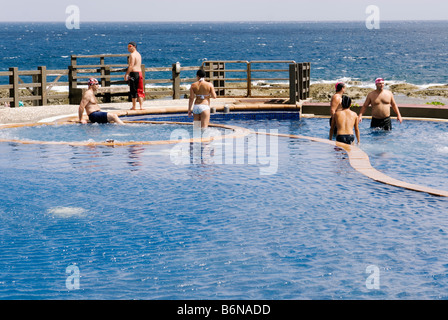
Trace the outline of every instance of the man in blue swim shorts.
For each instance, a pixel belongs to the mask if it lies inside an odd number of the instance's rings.
[[[79,118],[80,123],[86,124],[87,122],[83,117],[84,109],[89,117],[90,122],[95,123],[103,123],[114,122],[120,124],[124,124],[119,118],[116,114],[106,112],[102,112],[98,104],[95,94],[97,92],[99,85],[98,80],[94,78],[90,78],[88,82],[88,89],[83,95],[79,108],[78,112]]]

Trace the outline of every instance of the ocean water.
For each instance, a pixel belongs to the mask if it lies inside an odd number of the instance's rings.
[[[42,65],[50,69],[64,69],[70,64],[69,55],[113,53],[127,53],[127,42],[136,41],[146,67],[167,67],[178,61],[184,66],[198,66],[205,60],[293,60],[297,62],[312,62],[311,81],[317,82],[353,79],[370,84],[377,77],[383,77],[390,82],[404,82],[419,85],[448,84],[448,21],[430,21],[382,22],[380,28],[371,30],[366,28],[364,21],[355,22],[253,22],[211,23],[81,23],[80,29],[67,29],[64,23],[0,23],[0,70],[6,70],[10,67],[18,67],[23,70],[32,70]],[[8,79],[0,79],[3,83]]]

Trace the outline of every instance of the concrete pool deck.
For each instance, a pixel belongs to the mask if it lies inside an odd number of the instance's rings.
[[[285,99],[220,98],[211,101],[211,107],[215,107],[218,112],[223,110],[226,105],[231,111],[242,110],[250,111],[261,110],[294,111],[301,112],[304,117],[327,117],[329,112],[329,103],[314,103],[308,102],[292,105],[286,103]],[[385,184],[442,197],[448,197],[448,191],[436,189],[424,186],[409,183],[392,178],[373,168],[366,153],[356,146],[347,145],[326,139],[292,135],[279,134],[278,136],[309,140],[333,145],[342,148],[347,152],[351,166],[360,173],[374,180]],[[35,123],[77,122],[78,116],[78,105],[64,105],[56,106],[52,106],[12,108],[0,108],[0,127],[7,127],[17,124],[17,126]],[[130,110],[131,103],[113,103],[100,105],[103,111],[113,112],[120,116],[151,114],[186,113],[188,109],[188,99],[178,100],[146,100],[144,106],[144,110]],[[400,104],[400,111],[405,119],[418,119],[434,121],[448,121],[448,107],[442,106],[419,105],[413,104],[406,105]],[[243,132],[242,136],[248,133]]]

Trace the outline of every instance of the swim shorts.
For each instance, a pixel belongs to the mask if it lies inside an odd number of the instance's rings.
[[[201,114],[203,111],[210,110],[210,107],[207,105],[194,105],[193,108],[193,114]]]
[[[355,138],[354,135],[337,135],[336,137],[336,141],[341,142],[347,144],[351,144],[353,143]]]
[[[90,114],[89,117],[90,122],[95,123],[108,123],[107,116],[107,112],[95,111]]]
[[[135,98],[140,97],[144,98],[145,96],[143,80],[143,77],[141,72],[130,72],[129,75],[128,79],[128,83],[130,88],[130,94],[131,98]]]
[[[379,119],[372,117],[371,122],[371,128],[381,128],[385,130],[391,130],[392,128],[392,124],[390,116],[383,119]]]

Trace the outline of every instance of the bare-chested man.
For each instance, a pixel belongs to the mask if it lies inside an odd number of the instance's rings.
[[[137,44],[134,42],[130,42],[128,45],[128,50],[130,53],[128,64],[128,68],[126,73],[124,77],[125,81],[128,81],[130,89],[130,95],[132,99],[132,106],[131,110],[136,110],[136,102],[138,98],[141,111],[143,108],[143,103],[145,96],[144,86],[142,72],[141,63],[142,65],[142,59],[140,54],[137,50]]]
[[[353,134],[353,128],[354,128],[358,145],[360,142],[360,136],[358,122],[358,117],[356,113],[350,110],[351,103],[351,99],[347,96],[343,96],[341,103],[342,109],[338,111],[334,114],[330,129],[329,135],[329,139],[332,140],[335,126],[338,128],[337,136],[336,137],[336,141],[348,144],[353,144],[355,138]]]
[[[102,112],[98,104],[95,94],[97,92],[99,85],[98,80],[94,78],[90,78],[88,82],[88,88],[83,95],[79,108],[78,114],[79,116],[79,121],[84,124],[88,123],[83,117],[84,109],[89,117],[90,122],[95,123],[93,122],[102,123],[115,122],[119,124],[124,124],[119,118],[116,114],[106,112]]]
[[[334,115],[337,111],[342,110],[342,101],[343,93],[344,95],[346,89],[346,85],[342,82],[338,82],[335,86],[336,93],[332,96],[330,104],[330,120],[329,122],[331,127],[332,120]],[[336,136],[337,132],[337,127],[335,127],[334,129],[334,133]]]
[[[399,110],[392,93],[389,91],[384,89],[384,79],[380,78],[375,79],[376,89],[368,94],[364,104],[363,105],[358,116],[359,122],[362,122],[362,116],[370,104],[372,107],[372,113],[371,128],[381,128],[385,130],[392,130],[392,124],[390,116],[390,108],[392,107],[397,116],[397,120],[402,124],[402,118]]]

